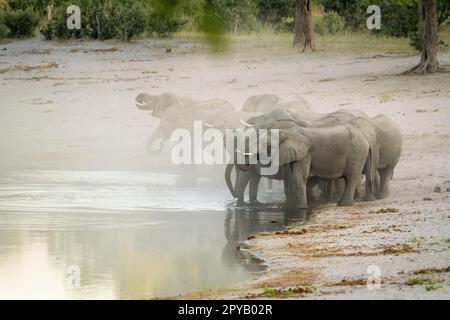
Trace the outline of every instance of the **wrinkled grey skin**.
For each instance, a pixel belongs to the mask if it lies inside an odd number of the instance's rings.
[[[198,101],[185,97],[180,97],[174,94],[168,93],[160,95],[151,95],[143,93],[138,95],[135,99],[136,106],[139,110],[150,111],[153,117],[160,119],[160,123],[148,140],[147,147],[150,154],[158,154],[162,151],[164,142],[170,139],[173,131],[179,128],[183,128],[192,131],[194,121],[203,121],[204,123],[217,128],[236,128],[242,125],[241,119],[247,119],[256,115],[241,112],[237,110],[228,102],[224,100],[218,99],[203,101]]]
[[[316,113],[288,110],[277,110],[270,113],[249,119],[248,122],[255,125],[255,129],[268,128],[288,128],[296,126],[309,127],[329,127],[347,122],[355,119],[359,117],[368,117],[365,113],[355,110],[342,109],[327,115],[321,115]],[[253,169],[243,173],[237,166],[236,173],[237,177],[235,187],[232,186],[230,174],[234,166],[230,164],[227,167],[225,178],[228,187],[233,196],[237,198],[238,206],[244,202],[244,192],[249,183],[249,189],[250,203],[257,203],[257,196],[258,184],[261,177],[258,170]],[[336,191],[334,187],[338,182],[331,180],[319,184],[322,190],[322,201],[327,202],[331,201],[335,196]],[[275,177],[267,177],[267,178],[280,180],[284,178],[280,173]],[[338,189],[337,193],[342,194]]]
[[[378,199],[385,198],[389,195],[389,188],[390,180],[392,179],[394,170],[400,158],[402,150],[402,138],[401,131],[398,125],[395,123],[388,117],[384,115],[379,115],[371,119],[371,121],[377,129],[377,137],[379,152],[379,161],[377,168],[379,175],[379,181],[376,185],[376,196]]]
[[[280,141],[279,146],[271,146],[268,138],[268,147],[271,152],[279,152],[279,163],[280,167],[286,166],[285,185],[292,189],[293,199],[288,199],[288,205],[297,208],[308,209],[307,190],[307,181],[309,177],[315,177],[327,180],[333,180],[343,177],[346,182],[344,194],[338,205],[343,206],[353,205],[355,190],[368,158],[370,146],[365,136],[354,126],[346,124],[323,128],[304,128],[297,126],[286,129],[279,129]],[[237,165],[241,170],[246,171],[253,170],[255,165]]]
[[[291,109],[297,111],[314,111],[311,105],[303,98],[298,98],[294,100],[285,100],[278,96],[274,94],[263,94],[250,97],[246,100],[241,110],[245,112],[256,112],[266,114],[276,110],[282,110]]]

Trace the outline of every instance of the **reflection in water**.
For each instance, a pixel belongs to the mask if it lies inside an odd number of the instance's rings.
[[[276,209],[248,210],[226,209],[221,199],[226,190],[210,192],[211,188],[194,190],[177,190],[178,203],[191,203],[187,198],[201,198],[201,194],[209,193],[210,210],[197,210],[143,209],[136,200],[140,195],[133,198],[140,210],[123,209],[100,208],[85,206],[86,202],[98,204],[100,191],[107,185],[109,191],[108,198],[124,197],[118,191],[115,195],[114,190],[122,190],[123,183],[96,178],[96,185],[88,179],[92,199],[84,192],[87,182],[74,183],[71,176],[63,181],[44,182],[40,174],[41,181],[16,181],[12,178],[0,180],[0,298],[111,299],[141,299],[182,294],[201,289],[224,287],[253,278],[261,269],[261,262],[237,249],[239,243],[255,232],[273,230],[304,219],[306,214],[299,212],[284,212]],[[80,270],[80,287],[72,289],[68,282],[71,276],[67,273],[69,266],[78,266]],[[162,203],[169,203],[172,190],[169,184],[158,184]],[[138,189],[140,181],[127,181],[127,187]],[[77,209],[77,197],[82,198],[84,205]],[[70,194],[67,204],[61,194]],[[216,210],[221,200],[223,211]],[[202,207],[208,208],[208,203],[200,203]],[[44,207],[47,202],[51,203],[51,208]],[[111,205],[107,200],[101,203]],[[45,198],[53,194],[51,199]]]

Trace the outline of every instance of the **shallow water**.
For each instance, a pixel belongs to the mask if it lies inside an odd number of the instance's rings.
[[[263,270],[262,262],[243,250],[236,249],[240,242],[253,233],[278,229],[294,222],[304,221],[304,213],[288,212],[277,209],[230,209],[228,192],[223,187],[200,184],[195,188],[186,189],[176,186],[176,175],[134,172],[78,172],[22,171],[4,175],[0,179],[0,298],[109,299],[143,299],[179,295],[202,289],[226,287],[253,278]]]

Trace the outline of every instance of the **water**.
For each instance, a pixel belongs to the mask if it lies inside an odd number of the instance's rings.
[[[203,184],[190,189],[176,187],[176,176],[135,172],[52,172],[22,171],[0,177],[0,298],[69,299],[143,299],[172,296],[204,289],[227,287],[252,278],[261,273],[264,267],[261,261],[243,250],[236,250],[239,242],[256,232],[274,230],[305,218],[299,213],[287,213],[278,209],[252,210],[248,209],[238,210],[228,208],[229,196],[224,188]]]

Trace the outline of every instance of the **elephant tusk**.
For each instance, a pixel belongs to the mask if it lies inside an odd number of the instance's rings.
[[[240,118],[240,122],[244,125],[248,127],[255,127],[255,125],[250,124],[241,119]]]
[[[215,126],[206,122],[203,122],[204,126],[211,128],[215,128]]]
[[[242,152],[236,149],[235,151],[238,153],[243,154],[245,156],[253,156],[256,154],[251,152],[249,153]]]
[[[135,100],[132,101],[134,101],[136,105],[143,107],[147,105],[145,102],[139,102]]]

